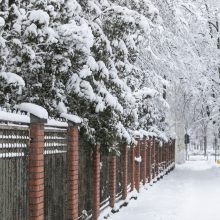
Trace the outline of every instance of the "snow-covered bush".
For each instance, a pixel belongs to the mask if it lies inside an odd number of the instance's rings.
[[[197,108],[202,109],[207,103],[212,110],[216,105],[209,95],[213,88],[213,84],[205,74],[213,72],[217,65],[216,52],[213,48],[214,42],[211,38],[206,14],[198,8],[200,4],[192,3],[188,0],[173,1],[145,0],[45,0],[15,1],[12,5],[2,7],[3,11],[0,14],[0,105],[10,108],[21,102],[33,102],[46,108],[50,115],[57,117],[62,113],[72,113],[79,116],[83,119],[81,132],[86,135],[90,145],[99,142],[106,149],[121,141],[130,143],[134,141],[135,136],[143,134],[153,134],[167,141],[171,122],[168,116],[170,109],[173,114],[178,111],[178,105],[183,105],[181,96],[177,101],[173,94],[176,87],[176,82],[180,79],[188,79],[187,96],[193,94],[193,99],[188,106],[191,110],[200,94],[200,89],[206,86],[208,91],[202,98],[210,101]],[[9,81],[9,74],[23,78],[22,84],[17,81]],[[191,120],[192,115],[186,120]],[[191,89],[196,86],[196,90]]]

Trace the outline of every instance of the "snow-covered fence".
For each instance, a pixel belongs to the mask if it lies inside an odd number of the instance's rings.
[[[101,202],[100,205],[101,207],[108,206],[109,200],[109,165],[108,156],[104,155],[101,155],[100,173],[100,198]]]
[[[85,138],[81,135],[79,135],[79,207],[79,216],[82,219],[86,218],[86,216],[90,216],[92,211],[92,177],[93,173],[92,158],[92,150],[91,146],[88,145]]]
[[[116,168],[117,166],[116,173],[116,198],[119,197],[121,197],[122,193],[122,156],[120,155],[121,156],[116,156]]]
[[[21,220],[32,219],[37,216],[41,219],[51,219],[55,220],[66,219],[70,220],[91,218],[95,220],[99,217],[101,211],[108,207],[113,212],[118,211],[120,207],[127,204],[130,198],[135,197],[133,192],[139,191],[139,186],[147,184],[153,184],[174,168],[175,142],[171,139],[167,144],[153,137],[146,137],[142,139],[137,138],[137,146],[128,146],[124,143],[118,145],[118,152],[112,152],[108,154],[103,154],[98,143],[93,149],[78,131],[78,126],[79,120],[69,115],[65,115],[66,121],[44,118],[45,114],[41,115],[42,118],[36,116],[34,110],[28,115],[0,111],[0,213],[1,219],[16,219]],[[121,200],[119,207],[115,204]],[[24,105],[25,110],[28,111],[27,105]]]
[[[27,162],[28,148],[27,148],[29,140],[29,130],[28,126],[6,125],[2,124],[4,125],[0,125],[0,219],[27,219],[28,214],[27,209],[28,205],[27,186]]]
[[[51,127],[45,127],[45,135],[44,140],[45,138],[44,151],[44,188],[45,192],[44,199],[45,209],[44,207],[45,214],[44,212],[45,219],[67,219],[67,207],[66,209],[67,201],[67,186],[68,178],[67,173],[68,175],[67,168],[67,133],[65,128]]]

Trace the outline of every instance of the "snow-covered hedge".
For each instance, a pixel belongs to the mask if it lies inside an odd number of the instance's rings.
[[[68,112],[82,119],[82,131],[88,138],[90,143],[100,142],[102,146],[112,146],[114,142],[123,141],[130,143],[134,142],[136,136],[151,135],[159,136],[167,141],[170,131],[166,115],[169,111],[169,103],[165,100],[164,91],[168,88],[172,73],[182,68],[186,73],[190,62],[183,61],[183,55],[179,53],[175,57],[175,46],[171,49],[172,45],[183,46],[183,41],[191,38],[184,38],[179,29],[174,31],[172,25],[167,28],[162,22],[168,23],[169,16],[163,16],[171,13],[162,7],[167,4],[152,0],[92,0],[33,0],[31,1],[17,1],[5,8],[4,12],[0,12],[0,105],[11,108],[22,102],[34,103],[44,107],[52,116],[57,117]],[[187,49],[183,52],[189,52],[187,45],[183,48]],[[181,13],[177,9],[175,13]],[[170,52],[173,48],[174,52]]]

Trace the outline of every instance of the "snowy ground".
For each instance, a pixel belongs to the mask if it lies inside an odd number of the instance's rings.
[[[188,161],[186,164],[177,166],[175,171],[164,177],[164,179],[151,187],[147,190],[144,190],[139,196],[137,201],[132,200],[127,207],[121,209],[119,213],[111,216],[109,220],[198,220],[220,220],[220,166],[215,165],[209,158],[209,161]]]

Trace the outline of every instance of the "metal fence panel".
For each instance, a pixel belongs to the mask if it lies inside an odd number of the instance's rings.
[[[44,169],[45,177],[45,220],[63,220],[67,219],[67,192],[68,188],[67,171],[67,135],[66,129],[45,129],[45,148],[44,152],[45,170]]]
[[[10,126],[0,125],[0,219],[9,220],[15,219],[22,220],[26,220],[28,217],[28,207],[27,184],[27,148],[29,141],[29,130],[27,126]]]
[[[88,146],[86,141],[80,134],[79,139],[79,213],[80,219],[85,219],[91,214],[92,206],[92,150],[90,146]]]
[[[101,207],[107,204],[108,204],[109,196],[109,163],[108,156],[104,155],[102,155],[101,158],[101,163],[100,180],[100,199],[101,203],[100,205]]]
[[[116,157],[116,197],[119,197],[122,193],[122,172],[121,159],[121,155],[117,156]]]
[[[127,168],[128,172],[127,179],[128,177],[127,181],[129,189],[130,188],[131,180],[131,147],[129,147],[128,150],[128,167]]]

